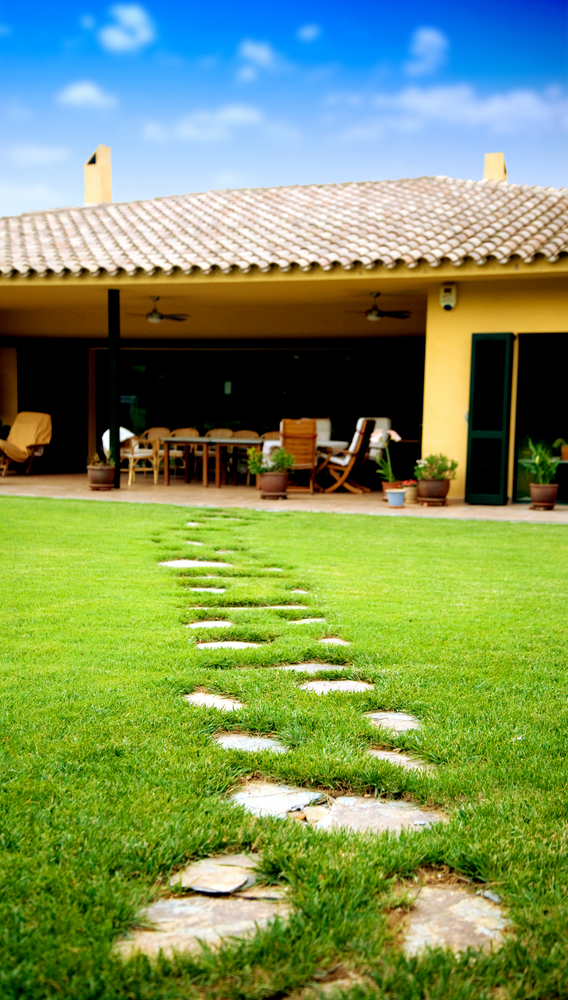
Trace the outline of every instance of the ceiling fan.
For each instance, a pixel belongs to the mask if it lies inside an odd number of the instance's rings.
[[[165,314],[160,312],[157,308],[156,304],[159,300],[159,296],[152,296],[150,297],[154,304],[152,311],[146,314],[129,314],[140,316],[144,315],[149,323],[156,324],[160,323],[163,320],[170,320],[180,322],[184,321],[189,318],[189,314],[183,314],[179,313],[175,314]]]
[[[375,299],[374,305],[369,309],[364,312],[364,314],[369,321],[375,322],[384,318],[407,319],[411,316],[411,312],[407,310],[382,310],[377,307],[376,299],[380,296],[381,292],[374,292],[370,295]],[[363,315],[363,313],[358,311],[349,311],[352,312],[357,312],[358,315]]]

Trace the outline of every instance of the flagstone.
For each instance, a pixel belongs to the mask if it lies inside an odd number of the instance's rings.
[[[408,956],[416,956],[428,948],[449,948],[457,954],[470,947],[487,952],[500,947],[504,940],[503,932],[507,926],[508,922],[499,906],[461,886],[450,884],[424,885],[418,891],[407,919],[407,928],[404,938],[404,950]]]
[[[204,526],[202,522],[187,522],[185,526],[193,528]]]
[[[309,593],[309,591],[302,589],[294,589],[290,591],[290,593],[295,594],[303,594],[305,595]]]
[[[231,554],[235,552],[235,550],[229,549],[218,549],[220,550],[215,550],[217,555],[218,554]]]
[[[194,546],[203,547],[204,543],[198,542],[199,541],[194,541],[186,540],[186,544],[189,545]]]
[[[231,627],[235,624],[226,620],[203,620],[191,623],[190,623],[185,627],[195,629],[202,627],[205,628],[214,628],[218,627],[222,628]]]
[[[394,732],[403,732],[419,728],[421,723],[413,716],[405,713],[397,712],[372,712],[364,714],[372,725]]]
[[[188,588],[193,592],[201,592],[216,593],[221,594],[226,592],[226,588],[202,587],[192,587]]]
[[[196,861],[176,873],[170,880],[170,886],[190,889],[195,892],[210,894],[229,894],[240,889],[251,886],[255,883],[256,879],[253,871],[258,863],[258,855],[252,856],[241,854],[213,856]]]
[[[218,568],[228,568],[232,566],[232,564],[222,562],[207,560],[176,559],[160,562],[159,565],[174,568],[203,568],[207,567]]]
[[[279,567],[265,567],[263,568],[267,571],[275,572],[277,571],[279,572],[283,572],[283,569]]]
[[[241,750],[251,752],[265,751],[266,750],[277,753],[282,753],[287,752],[287,747],[283,746],[278,740],[264,736],[255,736],[245,733],[240,733],[229,732],[215,734],[212,739],[225,749],[230,749]]]
[[[370,748],[367,752],[372,756],[389,762],[393,764],[411,769],[434,770],[433,765],[420,758],[413,757],[405,753],[397,751],[392,751]]]
[[[205,707],[211,707],[226,711],[231,711],[243,708],[243,703],[233,699],[208,692],[202,691],[195,691],[190,694],[185,694],[184,700],[190,704]]]
[[[201,650],[208,649],[212,649],[229,648],[233,649],[256,648],[260,647],[260,643],[240,641],[236,640],[229,640],[225,641],[214,641],[197,643],[195,647]]]
[[[329,680],[309,681],[301,685],[299,689],[311,691],[317,694],[326,694],[334,691],[349,692],[361,692],[373,689],[373,685],[365,682],[353,680]]]
[[[335,798],[325,793],[277,783],[251,780],[229,796],[234,804],[242,804],[247,811],[257,816],[269,815],[279,818],[294,818],[320,829],[343,829],[354,832],[368,831],[378,833],[389,831],[399,833],[404,829],[419,832],[438,822],[446,822],[448,818],[438,811],[425,809],[415,804],[402,800],[382,800],[365,796],[340,796]]]
[[[312,674],[320,672],[324,670],[342,670],[347,669],[350,665],[339,665],[326,663],[306,662],[307,663],[291,664],[279,664],[275,665],[275,669],[291,671],[312,673]]]
[[[257,929],[265,927],[277,917],[285,918],[290,913],[290,904],[282,899],[247,898],[241,894],[224,897],[192,895],[188,897],[175,896],[161,899],[149,907],[143,916],[145,923],[154,926],[152,930],[144,929],[137,931],[130,937],[117,943],[114,950],[125,959],[140,952],[152,958],[157,957],[161,950],[166,957],[173,957],[174,952],[186,953],[200,950],[199,941],[216,948],[225,938],[246,937],[254,935]]]
[[[292,808],[302,808],[321,798],[321,793],[300,787],[259,780],[250,780],[229,795],[230,799],[234,804],[243,805],[248,812],[256,816],[271,816],[284,819]]]
[[[320,643],[328,645],[334,645],[347,646],[351,644],[350,642],[345,640],[338,637],[326,637],[318,640]]]
[[[291,605],[244,605],[227,607],[229,606],[220,606],[220,609],[227,611],[245,611],[252,610],[250,611],[265,610],[296,610],[305,608],[305,605]]]
[[[294,624],[307,624],[323,622],[325,621],[325,618],[316,617],[312,618],[306,618],[297,620],[293,620],[289,623]]]

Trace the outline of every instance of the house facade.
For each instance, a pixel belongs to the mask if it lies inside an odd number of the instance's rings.
[[[120,290],[121,325],[120,422],[138,432],[148,425],[274,429],[282,416],[331,416],[335,436],[349,438],[358,415],[388,416],[405,442],[391,451],[395,470],[407,477],[420,453],[443,452],[460,463],[451,494],[475,502],[503,503],[527,493],[517,462],[529,436],[548,443],[568,435],[564,382],[568,342],[568,191],[509,184],[500,165],[483,181],[461,181],[442,177],[255,190],[217,191],[122,204],[108,202],[0,219],[0,419],[9,425],[19,409],[51,412],[55,429],[49,459],[58,471],[82,470],[107,424],[107,289]]]

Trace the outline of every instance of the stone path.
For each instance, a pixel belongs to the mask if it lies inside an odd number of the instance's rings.
[[[172,876],[168,885],[174,894],[157,900],[145,911],[141,928],[116,945],[116,952],[126,958],[139,951],[151,957],[198,950],[200,941],[215,947],[227,937],[247,937],[278,917],[288,917],[291,906],[284,887],[257,884],[258,855],[233,854],[211,857],[192,862]],[[257,817],[274,817],[321,831],[342,830],[349,833],[422,832],[433,825],[448,822],[447,815],[406,800],[379,799],[368,795],[342,795],[252,778],[229,794],[229,801]],[[427,947],[448,947],[457,954],[471,946],[484,951],[501,945],[507,922],[501,911],[498,897],[490,891],[475,894],[461,884],[438,882],[433,874],[426,885],[405,887],[412,897],[412,906],[402,914],[402,946],[408,956],[420,955]],[[223,750],[285,754],[289,749],[275,737],[234,731],[218,731],[211,738]],[[420,720],[404,712],[378,711],[363,715],[372,726],[392,735],[420,728]],[[188,706],[234,712],[246,707],[240,700],[198,688],[183,697]],[[347,694],[375,690],[372,683],[347,679],[305,681],[298,688],[319,695],[340,692]],[[368,747],[366,754],[391,765],[426,772],[435,770],[426,760],[400,750]],[[309,661],[275,665],[273,669],[311,674],[350,668],[346,665]],[[160,562],[161,566],[183,569],[232,568],[232,564],[205,559],[176,559]],[[309,604],[250,605],[207,608],[208,613],[268,610],[308,610]],[[217,641],[196,642],[198,650],[262,648],[263,643],[237,640]],[[230,628],[235,623],[222,618],[189,622],[187,629]],[[352,644],[339,636],[326,636],[316,641],[328,646],[348,646]],[[189,588],[194,593],[226,593],[226,587],[197,585]],[[288,624],[303,625],[325,622],[325,617],[288,618]],[[346,989],[359,980],[346,970],[342,981]],[[258,567],[257,576],[272,572],[285,573],[281,567]],[[215,549],[216,556],[235,552],[234,548]],[[333,992],[334,983],[330,980],[328,990],[321,986],[321,995]],[[188,528],[207,527],[204,522],[188,522]],[[297,587],[288,593],[306,595],[310,591]],[[204,542],[187,540],[187,545],[204,547]],[[209,521],[240,520],[211,516]],[[198,578],[197,583],[206,579],[223,579],[209,575]],[[204,610],[201,605],[190,610]]]

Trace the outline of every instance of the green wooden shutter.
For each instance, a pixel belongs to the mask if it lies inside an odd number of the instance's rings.
[[[506,505],[513,349],[514,335],[510,333],[472,334],[472,347],[466,483],[466,503]]]

